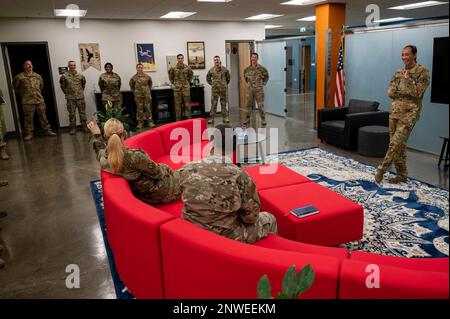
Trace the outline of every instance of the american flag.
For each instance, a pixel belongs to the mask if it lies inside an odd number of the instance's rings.
[[[336,77],[336,87],[334,100],[334,104],[336,108],[339,107],[343,107],[345,104],[345,83],[344,62],[343,49],[344,43],[344,37],[342,37],[339,52],[338,67]]]

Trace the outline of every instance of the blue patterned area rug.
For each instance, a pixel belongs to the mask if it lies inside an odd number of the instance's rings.
[[[399,256],[411,258],[426,258],[447,257],[449,253],[449,192],[444,190],[413,179],[408,179],[407,183],[396,185],[388,184],[386,180],[380,185],[374,182],[375,167],[317,148],[282,153],[267,157],[267,162],[277,160],[282,164],[364,207],[365,220],[364,227],[364,238],[359,241],[347,243],[345,246],[352,250],[360,250],[384,255]]]

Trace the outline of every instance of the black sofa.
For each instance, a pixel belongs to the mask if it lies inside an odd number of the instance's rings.
[[[341,147],[350,150],[356,149],[358,144],[358,136],[359,128],[366,126],[378,125],[381,126],[389,126],[389,111],[378,111],[379,103],[375,101],[368,101],[353,99],[349,101],[348,107],[340,108],[329,108],[318,110],[318,137],[321,141]]]

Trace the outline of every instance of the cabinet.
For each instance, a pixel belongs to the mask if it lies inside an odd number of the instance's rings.
[[[160,87],[152,89],[152,111],[154,123],[159,124],[173,122],[176,120],[174,99],[173,89],[169,87]],[[192,86],[190,90],[191,96],[191,102],[192,118],[205,117],[205,109],[204,86]],[[123,100],[124,114],[129,114],[133,127],[137,125],[136,116],[136,105],[134,101],[133,93],[130,91],[122,91]],[[101,92],[95,92],[96,106],[97,111],[106,111],[101,100]]]

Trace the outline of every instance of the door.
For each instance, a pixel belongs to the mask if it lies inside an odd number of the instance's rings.
[[[4,56],[4,60],[7,71],[7,75],[12,86],[14,77],[23,71],[23,63],[27,60],[31,60],[33,64],[33,71],[41,75],[44,82],[44,86],[42,92],[46,106],[46,114],[52,130],[58,131],[59,123],[56,100],[55,98],[53,80],[52,76],[47,43],[10,43],[2,45]],[[20,96],[16,95],[11,102],[16,104],[13,108],[16,131],[21,136],[24,120],[23,108]],[[37,112],[35,112],[34,121],[34,128],[36,133],[42,133],[42,129],[40,125]]]
[[[304,70],[304,82],[305,92],[310,92],[311,90],[310,81],[311,83],[311,46],[304,46],[304,57],[305,57],[303,62]]]
[[[285,41],[278,41],[276,42],[262,42],[258,43],[258,51],[260,58],[260,64],[265,67],[266,67],[269,73],[269,80],[264,90],[265,94],[265,112],[284,117],[286,116],[286,47],[287,45]]]
[[[239,88],[240,108],[246,109],[247,97],[248,90],[244,75],[244,70],[250,65],[250,61],[251,51],[250,43],[247,42],[238,44],[239,64],[239,74],[240,72]]]

